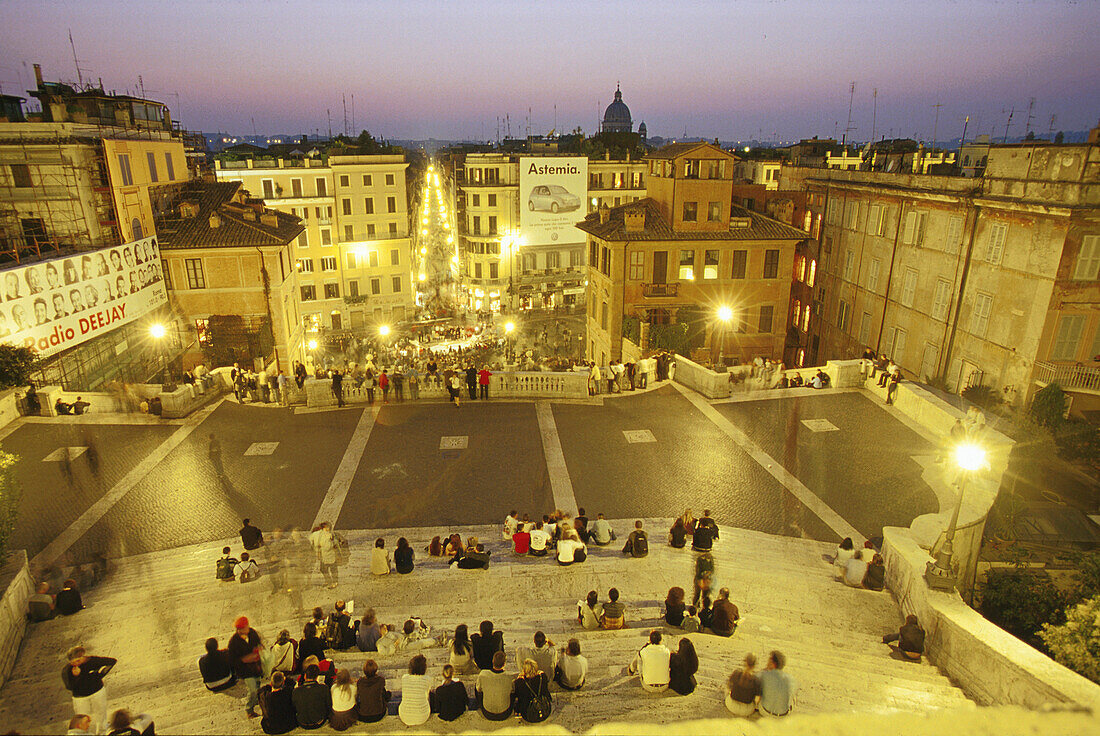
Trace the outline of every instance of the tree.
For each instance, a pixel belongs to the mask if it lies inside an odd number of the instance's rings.
[[[22,493],[14,473],[14,467],[19,457],[0,450],[0,565],[6,560],[7,546],[17,518]]]
[[[1065,623],[1058,625],[1044,624],[1039,635],[1049,649],[1055,660],[1095,682],[1100,682],[1100,595],[1084,601],[1067,611]]]
[[[1037,392],[1032,401],[1029,411],[1030,415],[1041,425],[1055,430],[1063,422],[1066,409],[1066,398],[1064,392],[1058,383],[1052,382]]]
[[[30,348],[5,344],[0,344],[0,388],[7,388],[17,386],[25,386],[29,381],[29,376],[38,366],[39,360],[35,352]]]
[[[1045,571],[1032,571],[1022,567],[1022,560],[1017,560],[1016,569],[989,571],[986,581],[981,587],[980,613],[989,620],[1032,646],[1043,647],[1038,634],[1045,624],[1061,622],[1065,599]]]

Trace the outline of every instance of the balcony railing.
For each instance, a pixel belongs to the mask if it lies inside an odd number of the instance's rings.
[[[1036,361],[1032,380],[1045,384],[1058,383],[1064,390],[1080,390],[1100,392],[1100,368],[1084,366],[1054,363],[1045,361]]]
[[[659,284],[657,283],[642,284],[642,291],[643,297],[676,297],[678,293],[679,282]]]

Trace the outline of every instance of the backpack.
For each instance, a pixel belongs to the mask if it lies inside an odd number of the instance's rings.
[[[220,580],[231,580],[235,578],[234,568],[239,561],[234,558],[220,558],[216,564],[216,578]]]
[[[540,689],[537,694],[525,677],[524,681],[533,696],[524,709],[522,716],[527,722],[540,722],[546,720],[549,716],[551,711],[552,705],[551,697],[546,689],[545,682],[540,677]]]
[[[645,532],[641,532],[635,536],[632,548],[632,557],[642,557],[648,555],[648,541]]]
[[[331,615],[327,618],[323,637],[329,645],[334,647],[340,643],[339,621],[336,615]]]
[[[333,533],[337,559],[335,564],[342,566],[348,563],[350,556],[350,547],[346,538],[338,532]]]

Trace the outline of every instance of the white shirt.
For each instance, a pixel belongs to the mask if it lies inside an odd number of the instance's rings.
[[[517,519],[510,515],[507,515],[504,521],[504,533],[506,539],[511,539],[516,532],[518,523]]]
[[[861,587],[863,579],[866,573],[869,564],[856,556],[846,562],[844,581],[847,585],[854,587]]]
[[[671,651],[662,644],[647,644],[636,655],[634,662],[639,664],[636,668],[640,674],[642,683],[648,685],[667,685],[670,680],[669,662]]]
[[[352,685],[340,686],[342,685],[335,685],[331,688],[332,708],[332,712],[343,712],[351,710],[355,707],[355,687]]]
[[[582,654],[575,657],[563,653],[559,661],[559,665],[562,670],[562,681],[570,687],[576,688],[583,684],[587,674],[588,665],[587,660]]]
[[[578,550],[585,550],[585,545],[578,540],[568,539],[562,539],[557,542],[558,558],[559,562],[569,563],[574,561],[574,556]]]
[[[242,573],[255,574],[259,571],[258,566],[255,561],[250,559],[246,561],[238,562],[234,569],[234,574],[240,576]]]
[[[595,541],[602,544],[610,541],[612,531],[609,522],[605,519],[597,519],[592,523],[591,532]]]
[[[536,550],[545,550],[547,544],[551,538],[550,534],[543,529],[535,529],[530,532],[531,539],[530,544],[530,548]]]
[[[402,674],[401,700],[398,714],[402,722],[410,726],[420,725],[426,722],[431,715],[429,702],[430,682],[427,675],[420,675]]]

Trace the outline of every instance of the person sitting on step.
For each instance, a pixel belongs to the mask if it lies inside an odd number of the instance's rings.
[[[214,693],[231,688],[236,682],[236,677],[233,671],[229,656],[227,651],[219,648],[217,639],[212,637],[207,639],[205,644],[206,654],[199,658],[198,665],[203,682],[206,688]]]
[[[739,621],[739,612],[736,605],[729,601],[730,590],[724,587],[719,590],[718,596],[712,607],[708,627],[712,633],[725,637],[731,636],[734,632]]]
[[[483,670],[491,668],[494,654],[504,650],[504,639],[502,631],[494,630],[493,622],[486,620],[481,622],[478,633],[472,634],[471,641],[474,661],[479,669]]]
[[[317,664],[312,663],[305,666],[301,682],[292,692],[292,700],[299,726],[306,729],[316,729],[326,724],[331,710],[331,693],[328,687],[318,681],[320,670]]]
[[[906,618],[906,622],[901,627],[897,633],[889,635],[883,637],[883,643],[889,644],[905,658],[916,661],[920,660],[924,651],[925,631],[920,627],[917,615],[909,614]],[[897,641],[897,646],[892,645]]]
[[[603,604],[600,620],[601,628],[608,630],[615,630],[625,628],[625,604],[619,601],[619,591],[615,588],[611,588],[608,593],[609,599],[607,603]]]
[[[785,716],[790,712],[793,706],[793,698],[797,688],[797,684],[794,680],[784,669],[786,658],[780,651],[772,651],[765,671],[760,674],[761,694],[758,707],[761,712],[773,716]]]
[[[646,533],[643,529],[643,523],[640,519],[635,522],[635,528],[628,537],[622,550],[623,554],[627,554],[635,558],[645,557],[648,553],[648,539]]]
[[[628,671],[631,675],[638,674],[642,688],[651,692],[659,692],[668,689],[670,678],[669,664],[671,652],[662,642],[662,633],[655,629],[650,632],[649,643],[641,648],[630,663]]]

